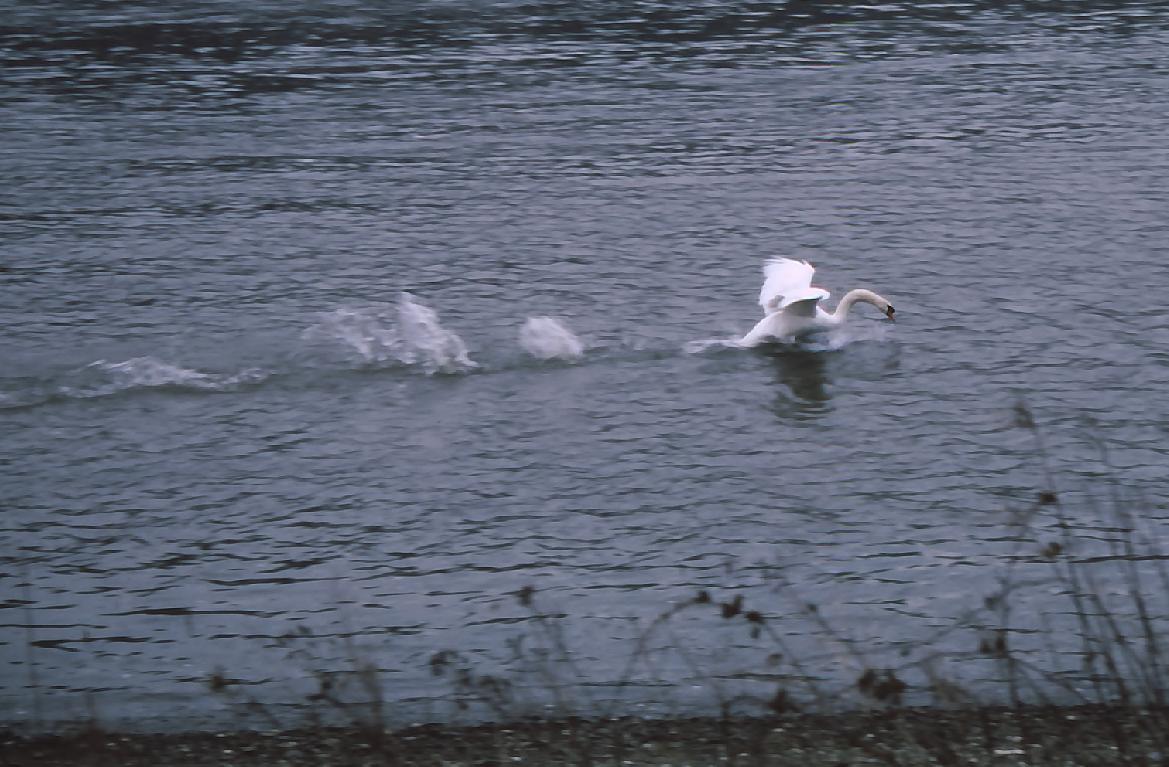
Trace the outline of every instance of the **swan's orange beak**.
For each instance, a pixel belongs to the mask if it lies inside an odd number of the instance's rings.
[[[891,321],[895,321],[894,315],[895,311],[893,305],[889,304],[885,313],[887,318]]]

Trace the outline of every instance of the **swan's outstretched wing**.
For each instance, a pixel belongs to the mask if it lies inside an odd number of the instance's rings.
[[[816,288],[810,288],[809,291],[818,293],[817,294],[806,298],[796,298],[790,301],[785,299],[781,302],[780,307],[784,315],[812,318],[816,316],[816,312],[820,300],[828,295],[827,291]]]
[[[813,308],[816,301],[830,296],[828,291],[810,286],[815,270],[808,262],[782,258],[774,258],[767,261],[764,266],[764,283],[760,292],[759,303],[766,314],[782,309],[798,301],[811,300]]]

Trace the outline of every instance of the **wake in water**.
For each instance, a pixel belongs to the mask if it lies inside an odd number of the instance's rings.
[[[271,375],[270,371],[257,368],[249,368],[233,373],[207,372],[184,367],[150,356],[142,356],[118,362],[98,360],[83,367],[65,372],[57,384],[44,383],[13,392],[0,392],[0,409],[25,407],[59,399],[92,399],[140,390],[162,389],[178,391],[207,392],[229,392],[260,383]]]
[[[356,308],[342,307],[320,316],[320,320],[300,333],[300,338],[324,346],[325,362],[339,351],[347,358],[339,363],[341,369],[404,368],[429,375],[466,373],[483,369],[470,356],[462,337],[442,325],[436,312],[405,292],[394,305]],[[229,392],[294,372],[299,365],[320,366],[312,361],[323,349],[301,348],[271,368],[250,367],[231,372],[215,372],[188,367],[151,356],[141,356],[121,361],[98,360],[85,366],[38,380],[34,377],[6,378],[0,389],[0,410],[27,407],[63,399],[89,399],[142,390],[164,390],[194,392]],[[517,344],[531,357],[539,361],[579,362],[585,355],[585,343],[560,321],[548,316],[528,316],[518,331]],[[889,329],[885,325],[855,324],[817,333],[784,346],[810,352],[835,351],[857,341],[878,341],[886,339]],[[693,340],[682,347],[687,354],[700,354],[716,350],[743,350],[739,338]]]
[[[100,397],[131,389],[169,387],[201,391],[225,391],[260,382],[269,376],[268,372],[258,368],[249,368],[233,374],[210,373],[186,368],[147,356],[114,363],[101,360],[89,364],[82,372],[93,381],[76,388],[65,386],[60,389],[65,395],[80,397]]]

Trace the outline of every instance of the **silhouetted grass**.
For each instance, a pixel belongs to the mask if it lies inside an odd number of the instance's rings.
[[[1141,527],[1140,500],[1126,494],[1113,473],[1084,497],[1097,526],[1108,532],[1106,552],[1089,550],[1056,482],[1042,432],[1029,409],[1021,403],[1014,409],[1014,425],[1032,434],[1040,482],[1023,506],[1008,513],[1017,550],[1003,560],[997,587],[944,628],[902,652],[899,664],[882,666],[871,661],[865,647],[834,627],[817,605],[799,600],[797,585],[786,582],[781,569],[773,574],[778,593],[796,608],[775,613],[747,602],[741,593],[720,600],[702,590],[655,617],[635,641],[617,686],[630,685],[637,667],[649,663],[649,652],[675,652],[694,677],[704,679],[727,730],[766,732],[785,717],[863,710],[889,712],[894,744],[911,744],[936,764],[961,764],[953,732],[908,716],[905,701],[912,696],[916,707],[965,711],[980,723],[985,758],[1002,758],[1002,729],[1010,729],[1027,764],[1065,763],[1069,755],[1061,744],[1074,741],[1077,720],[1035,716],[1037,711],[1095,711],[1097,742],[1107,740],[1107,749],[1093,758],[1119,764],[1169,764],[1169,677],[1163,635],[1169,620],[1169,573],[1157,541]],[[697,611],[714,620],[736,622],[755,640],[763,639],[771,646],[760,654],[758,669],[779,680],[770,696],[733,695],[679,640],[665,651],[652,643],[681,613]],[[540,668],[549,688],[557,690],[557,713],[566,714],[574,707],[564,703],[566,683],[553,669],[568,669],[579,679],[562,627],[542,608],[530,587],[516,595],[558,662]],[[797,617],[857,671],[847,686],[822,681],[810,658],[802,658],[785,643],[782,626]],[[457,659],[451,682],[460,696],[478,699],[506,717],[497,680],[488,685],[462,656],[440,654],[440,671]],[[998,693],[945,676],[942,665],[992,661],[1004,685]],[[874,742],[866,729],[850,730],[846,715],[838,732],[853,749],[880,763],[897,764],[902,759],[886,743]],[[1039,591],[1044,595],[1040,632],[1016,621],[1018,595]],[[1041,576],[1020,577],[1020,563],[1047,565]],[[971,645],[968,652],[934,650],[941,640]],[[1071,627],[1047,625],[1050,612],[1071,618]],[[751,752],[761,757],[768,739],[759,735]],[[1078,657],[1079,668],[1067,669],[1067,657]],[[1036,649],[1036,639],[1046,646],[1046,657]],[[987,712],[993,712],[995,732],[991,732]],[[588,709],[608,715],[603,704]],[[1101,460],[1107,464],[1107,452],[1100,444]]]

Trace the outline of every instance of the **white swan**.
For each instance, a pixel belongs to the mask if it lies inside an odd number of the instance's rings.
[[[789,341],[808,333],[838,327],[844,323],[853,304],[860,302],[870,303],[883,312],[890,320],[894,320],[894,309],[891,303],[883,297],[867,289],[855,289],[847,293],[839,302],[834,312],[828,312],[818,304],[830,295],[828,291],[810,284],[815,270],[808,262],[775,257],[764,264],[764,283],[760,292],[759,302],[764,312],[764,318],[738,342],[739,346],[752,347],[769,340]]]

